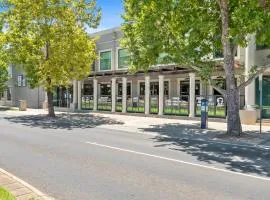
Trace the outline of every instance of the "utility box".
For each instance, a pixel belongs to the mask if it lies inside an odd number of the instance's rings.
[[[19,111],[26,111],[27,109],[27,101],[25,100],[19,100]]]

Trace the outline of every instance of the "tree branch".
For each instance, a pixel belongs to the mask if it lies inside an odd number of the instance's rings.
[[[216,90],[220,93],[225,97],[226,97],[226,90],[223,89],[219,87],[215,84],[213,79],[210,77],[209,77],[208,81],[209,79],[209,84]]]
[[[266,70],[269,68],[270,68],[270,64],[265,66],[264,66],[259,69],[258,71],[248,78],[248,80],[247,80],[238,86],[238,90],[242,89],[244,88],[252,82],[255,78],[261,74]]]

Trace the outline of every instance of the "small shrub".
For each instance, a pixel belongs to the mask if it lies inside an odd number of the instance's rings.
[[[2,187],[0,187],[0,200],[16,200],[16,198],[7,190]]]

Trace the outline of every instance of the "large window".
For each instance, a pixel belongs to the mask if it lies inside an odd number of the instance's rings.
[[[123,88],[122,83],[119,83],[118,86],[118,96],[122,96]],[[131,83],[127,83],[127,96],[131,96]]]
[[[188,81],[181,81],[180,84],[180,95],[183,96],[189,96],[190,82]],[[195,95],[200,95],[200,81],[196,80],[195,85]]]
[[[143,96],[144,94],[145,96],[145,83],[143,82],[141,82],[139,88],[140,86],[140,89],[139,94]]]
[[[93,84],[84,84],[83,93],[83,95],[93,95]]]
[[[222,89],[226,89],[226,80],[223,78],[218,78],[214,80],[216,85],[220,88]],[[213,89],[213,95],[222,95],[220,92],[215,89]]]
[[[256,50],[261,50],[270,49],[270,45],[266,44],[256,44]]]
[[[130,62],[130,58],[129,53],[127,49],[119,49],[118,52],[118,69],[120,69],[127,68]]]
[[[8,88],[7,91],[7,100],[10,101],[11,101],[11,88]]]
[[[159,95],[159,82],[150,82],[150,95]],[[164,95],[167,96],[169,95],[169,83],[168,81],[164,81]],[[141,82],[140,85],[140,95],[145,95],[145,82]]]
[[[105,52],[101,52],[100,55],[100,70],[110,70],[111,68],[111,62],[112,60],[111,51],[107,51]]]
[[[103,96],[111,96],[111,84],[100,84],[100,95]]]

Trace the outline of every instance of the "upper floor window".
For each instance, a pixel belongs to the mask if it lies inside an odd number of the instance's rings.
[[[169,54],[167,53],[160,53],[157,59],[157,64],[162,64],[167,63],[167,61]]]
[[[111,70],[111,64],[112,58],[111,51],[104,51],[106,52],[101,52],[100,55],[100,70]]]
[[[256,50],[261,50],[270,49],[270,45],[266,44],[256,44]]]
[[[119,49],[118,52],[118,68],[121,69],[123,68],[127,68],[130,62],[130,57],[129,53],[127,49]]]

